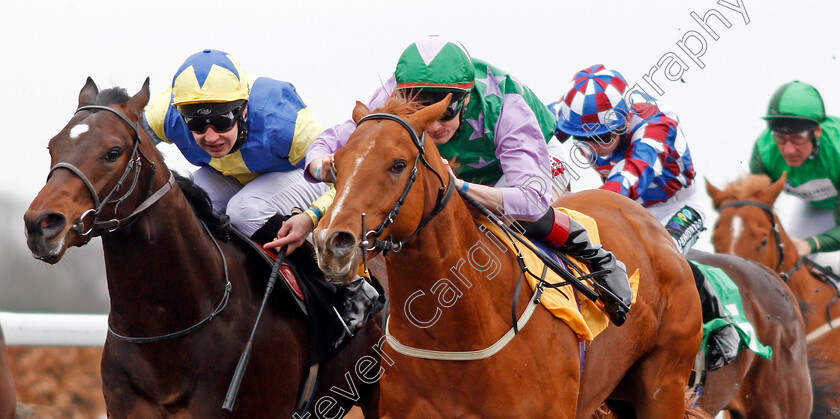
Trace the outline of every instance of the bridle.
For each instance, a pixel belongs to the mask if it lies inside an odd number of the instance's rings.
[[[769,215],[779,257],[774,271],[779,274],[784,281],[788,282],[791,276],[796,271],[803,265],[803,258],[800,258],[790,270],[785,272],[780,271],[785,257],[784,245],[781,239],[781,235],[779,227],[776,221],[776,217],[773,208],[769,205],[760,201],[746,200],[738,200],[723,204],[717,209],[721,213],[725,208],[736,207],[753,206],[762,209]]]
[[[120,111],[109,106],[90,105],[77,108],[76,113],[85,110],[105,110],[113,113],[125,122],[133,131],[133,149],[125,168],[113,189],[101,201],[95,188],[86,175],[73,164],[66,162],[59,162],[50,169],[48,179],[56,169],[67,169],[81,179],[87,188],[93,200],[94,207],[84,212],[72,229],[83,236],[92,235],[97,236],[107,232],[112,232],[129,225],[131,220],[159,200],[171,190],[175,182],[174,173],[170,171],[168,181],[153,193],[155,171],[155,163],[140,149],[141,135],[139,127]],[[131,343],[151,343],[169,340],[185,336],[200,328],[219,314],[226,307],[231,291],[231,286],[226,259],[219,245],[204,223],[201,223],[220,254],[223,266],[225,282],[225,290],[222,298],[212,313],[197,323],[178,331],[157,336],[141,337],[130,337],[116,333],[108,323],[108,333],[115,339]],[[106,205],[113,204],[115,214],[120,204],[132,194],[137,186],[142,166],[142,160],[146,161],[150,167],[149,184],[144,201],[126,218],[98,221],[99,216]],[[131,172],[134,172],[132,184],[120,198],[111,199],[121,188]],[[84,220],[89,214],[93,214],[93,219],[88,229],[84,231]]]
[[[449,176],[449,183],[445,182],[442,176],[430,165],[425,156],[425,133],[419,136],[413,126],[404,119],[397,115],[386,113],[372,113],[365,116],[358,121],[357,126],[368,120],[389,120],[399,123],[409,134],[414,145],[418,150],[409,178],[403,191],[393,208],[377,228],[366,232],[360,244],[363,254],[376,249],[381,249],[384,255],[391,251],[398,252],[402,249],[403,245],[412,239],[416,235],[437,215],[442,211],[454,193],[454,177]],[[386,228],[393,223],[417,178],[418,166],[421,162],[432,171],[439,180],[441,184],[437,195],[436,206],[428,216],[420,222],[417,228],[409,236],[402,240],[396,240],[390,235],[384,240],[379,239]],[[364,232],[364,214],[362,214],[362,227]],[[371,237],[374,243],[369,247]]]
[[[140,128],[120,111],[109,106],[89,105],[79,107],[75,113],[82,111],[105,110],[116,115],[126,123],[134,131],[133,138],[133,149],[125,168],[119,179],[113,188],[104,198],[100,200],[98,193],[89,179],[81,170],[71,163],[67,162],[59,162],[50,169],[47,179],[58,169],[64,169],[68,170],[82,180],[93,200],[93,208],[85,210],[71,229],[83,237],[92,234],[92,238],[107,232],[112,232],[126,226],[129,221],[163,197],[174,185],[174,175],[171,171],[168,181],[156,191],[152,192],[156,170],[155,165],[140,148]],[[131,195],[137,186],[142,167],[141,157],[147,162],[150,168],[149,179],[149,186],[145,196],[145,200],[127,217],[120,219],[114,218],[99,222],[99,217],[106,205],[114,204],[114,215],[120,204]],[[132,183],[126,192],[118,198],[111,199],[121,188],[131,172],[134,172]],[[90,226],[85,230],[85,220],[89,215],[93,216]]]

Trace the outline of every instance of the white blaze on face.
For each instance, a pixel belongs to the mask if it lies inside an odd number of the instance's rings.
[[[735,254],[735,245],[743,231],[743,220],[739,214],[732,219],[731,223],[731,227],[732,239],[730,244],[730,248],[728,253]]]
[[[74,140],[77,139],[82,134],[88,131],[90,127],[86,124],[79,124],[75,126],[70,130],[70,138]]]
[[[353,186],[353,180],[347,181],[346,187],[342,193],[336,197],[331,209],[333,214],[339,213],[347,196],[351,195],[350,191]],[[368,154],[374,147],[376,141],[369,141],[368,148],[361,153],[355,160],[355,165],[349,173],[355,174]],[[332,229],[332,223],[336,218],[332,217],[328,226],[327,229]]]

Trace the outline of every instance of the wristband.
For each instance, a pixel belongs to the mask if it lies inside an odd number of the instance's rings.
[[[323,180],[321,176],[321,171],[322,165],[316,169],[315,177],[320,181],[324,181]]]
[[[461,189],[463,192],[467,192],[469,189],[469,183],[465,181],[462,186]]]

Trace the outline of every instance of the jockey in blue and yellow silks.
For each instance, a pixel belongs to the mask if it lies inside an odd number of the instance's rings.
[[[284,215],[290,214],[294,208],[310,208],[307,212],[314,224],[326,210],[326,205],[312,203],[328,189],[303,181],[301,169],[307,148],[321,131],[321,127],[290,83],[263,77],[248,77],[234,57],[220,51],[206,50],[190,56],[176,73],[171,87],[152,100],[145,110],[143,121],[155,142],[174,143],[189,162],[201,168],[194,175],[197,184],[207,191],[217,212],[227,212],[234,226],[261,243],[271,240],[279,229]]]
[[[143,125],[156,142],[174,143],[189,162],[200,167],[193,175],[195,183],[207,192],[215,212],[229,215],[231,224],[260,244],[272,241],[277,235],[297,237],[300,241],[286,251],[292,252],[316,225],[335,195],[335,190],[323,184],[313,184],[304,179],[302,167],[307,150],[321,131],[321,127],[290,83],[263,77],[247,77],[236,59],[226,53],[215,50],[205,50],[189,57],[175,74],[171,87],[152,100],[144,111]],[[360,278],[347,286],[339,285],[336,308],[350,332],[364,324],[379,300],[378,293],[364,279]],[[310,209],[290,217],[294,210]]]

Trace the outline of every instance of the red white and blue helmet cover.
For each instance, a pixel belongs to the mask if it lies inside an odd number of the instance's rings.
[[[624,133],[629,111],[623,96],[627,90],[627,83],[623,76],[617,71],[609,69],[600,63],[577,72],[557,107],[557,129],[572,136],[583,137],[605,134],[609,132]]]

